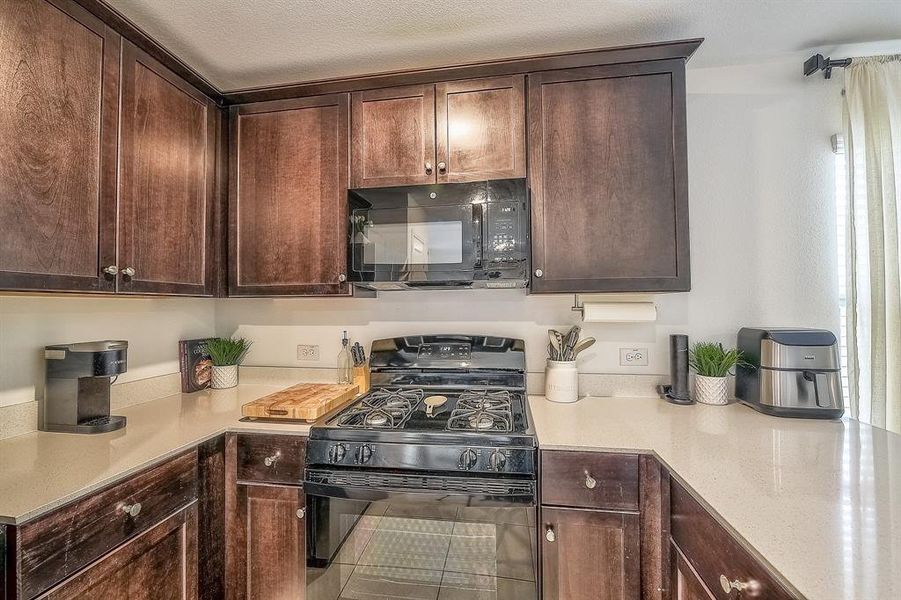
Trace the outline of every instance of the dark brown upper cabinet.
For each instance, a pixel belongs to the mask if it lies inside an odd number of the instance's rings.
[[[351,161],[352,187],[357,188],[411,185],[435,183],[435,88],[432,84],[356,92],[352,96],[352,157]]]
[[[684,60],[678,59],[543,72],[529,75],[529,161],[532,208],[532,292],[686,291],[690,290]]]
[[[212,293],[213,267],[213,220],[215,195],[216,109],[212,101],[132,44],[123,42],[122,66],[119,193],[119,292],[206,295]]]
[[[75,3],[67,1],[23,0],[0,2],[0,155],[0,289],[95,291],[114,291],[115,278],[104,276],[102,267],[115,264],[115,237],[117,134],[120,36]]]
[[[357,92],[352,95],[352,187],[360,188],[475,181],[521,177],[526,174],[524,84],[523,74],[493,78],[487,78]]]
[[[520,178],[526,176],[525,125],[525,78],[522,74],[514,76],[442,83],[436,84],[436,120],[437,142],[436,170],[438,183],[451,183],[497,179]]]
[[[345,295],[349,293],[346,275],[349,98],[347,94],[332,95],[232,107],[229,202],[229,250],[230,262],[229,296],[305,295]]]

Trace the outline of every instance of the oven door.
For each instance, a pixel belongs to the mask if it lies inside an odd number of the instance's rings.
[[[465,285],[472,282],[477,271],[482,269],[482,205],[466,204],[453,205],[355,208],[350,215],[353,229],[350,246],[351,280],[358,283],[401,282],[411,285],[450,284]]]
[[[304,484],[308,503],[307,600],[335,600],[339,598],[493,598],[499,600],[537,600],[537,554],[534,481],[496,479],[345,471],[308,470]]]

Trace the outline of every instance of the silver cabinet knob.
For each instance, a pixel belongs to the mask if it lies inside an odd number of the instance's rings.
[[[438,162],[437,165],[438,170],[442,173],[446,172],[446,170],[447,166],[445,162]]]
[[[338,281],[342,283],[346,281],[347,279],[347,278],[346,274],[342,273],[338,275]]]
[[[595,489],[597,484],[597,480],[591,476],[587,471],[585,474],[586,475],[584,483],[586,488],[590,490]]]
[[[115,265],[110,265],[102,269],[103,273],[113,276],[115,276],[119,271],[118,267]]]
[[[548,542],[553,543],[556,541],[556,535],[551,525],[547,525],[546,530],[545,537]]]
[[[279,460],[280,456],[280,452],[277,452],[271,456],[265,457],[263,462],[266,467],[271,467]]]
[[[540,278],[541,277],[543,276],[543,272],[542,269],[536,269],[534,273],[536,277]]]
[[[719,580],[721,587],[725,593],[729,594],[733,590],[739,591],[741,593],[745,593],[750,597],[758,596],[762,588],[757,580],[742,581],[737,579],[731,580],[721,573]]]
[[[141,512],[142,506],[140,502],[136,502],[132,504],[123,504],[121,507],[122,512],[129,516],[133,518],[138,516]]]
[[[431,174],[433,169],[433,165],[429,162],[425,162],[425,170],[426,174]]]
[[[131,278],[135,276],[136,272],[134,268],[129,266],[125,268],[121,271],[124,276]]]
[[[296,517],[299,519],[303,519],[305,516],[305,508],[298,508],[296,512]]]

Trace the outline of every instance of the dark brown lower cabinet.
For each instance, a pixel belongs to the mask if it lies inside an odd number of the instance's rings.
[[[543,600],[623,600],[640,598],[640,557],[639,514],[630,512],[614,512],[558,508],[543,508],[541,512],[542,558],[542,588]]]
[[[302,599],[305,593],[306,537],[305,502],[302,487],[241,484],[237,486],[236,514],[232,515],[232,525],[229,529],[229,542],[235,553],[235,562],[239,567],[232,572],[232,586],[228,594],[228,598],[251,598],[255,600],[280,599],[288,598]]]
[[[197,505],[194,503],[152,527],[39,597],[43,599],[62,600],[78,598],[126,598],[130,600],[170,600],[179,599],[192,600],[197,597]]]
[[[686,560],[684,556],[675,544],[671,544],[672,590],[672,600],[715,600],[714,596],[708,590],[699,577]]]

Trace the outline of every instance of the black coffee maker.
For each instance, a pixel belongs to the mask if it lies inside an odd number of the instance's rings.
[[[118,340],[110,341],[100,341],[46,346],[44,351],[46,370],[44,398],[39,402],[39,430],[46,431],[76,433],[103,433],[123,428],[127,422],[124,416],[110,416],[110,387],[116,377],[127,370],[127,341]]]

